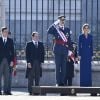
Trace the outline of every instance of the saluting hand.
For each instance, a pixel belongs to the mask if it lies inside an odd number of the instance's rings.
[[[54,24],[55,25],[59,24],[60,20],[59,19],[55,21]]]

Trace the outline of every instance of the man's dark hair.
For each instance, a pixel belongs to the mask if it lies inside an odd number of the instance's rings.
[[[61,15],[57,17],[59,18],[58,19],[64,18],[65,20],[66,16],[62,15]]]
[[[7,27],[2,27],[1,31],[3,32],[3,31],[7,29]]]
[[[35,34],[38,34],[38,32],[32,32],[32,34],[33,38]]]

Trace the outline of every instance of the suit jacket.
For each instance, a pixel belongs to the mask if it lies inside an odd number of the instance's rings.
[[[26,59],[27,63],[31,63],[32,66],[34,64],[32,63],[36,60],[38,60],[38,61],[40,64],[41,65],[42,62],[43,64],[44,60],[44,47],[42,42],[38,42],[38,47],[37,49],[32,41],[30,42],[28,42],[26,46]],[[27,68],[26,73],[26,79],[31,69],[29,68]],[[40,77],[42,74],[42,70],[41,66],[39,67],[40,69],[39,68],[40,73]],[[36,53],[37,51],[37,55]]]
[[[14,44],[12,39],[11,38],[7,38],[6,44],[3,43],[3,40],[1,36],[0,38],[0,63],[1,63],[3,58],[7,58],[8,63],[10,64],[11,60],[12,62],[14,58]]]

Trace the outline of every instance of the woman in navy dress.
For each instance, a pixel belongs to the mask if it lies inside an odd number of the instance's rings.
[[[93,53],[93,46],[92,41],[93,43],[92,35],[90,33],[90,29],[88,24],[84,24],[82,28],[83,34],[82,33],[79,37],[79,51],[80,65],[80,86],[92,86],[92,75],[91,64]]]

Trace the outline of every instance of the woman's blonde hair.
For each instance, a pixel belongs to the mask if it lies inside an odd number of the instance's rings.
[[[90,27],[88,23],[84,23],[86,24],[83,24],[82,29],[82,33],[84,33],[84,30],[86,26],[87,26],[89,30],[88,33],[90,33]]]

